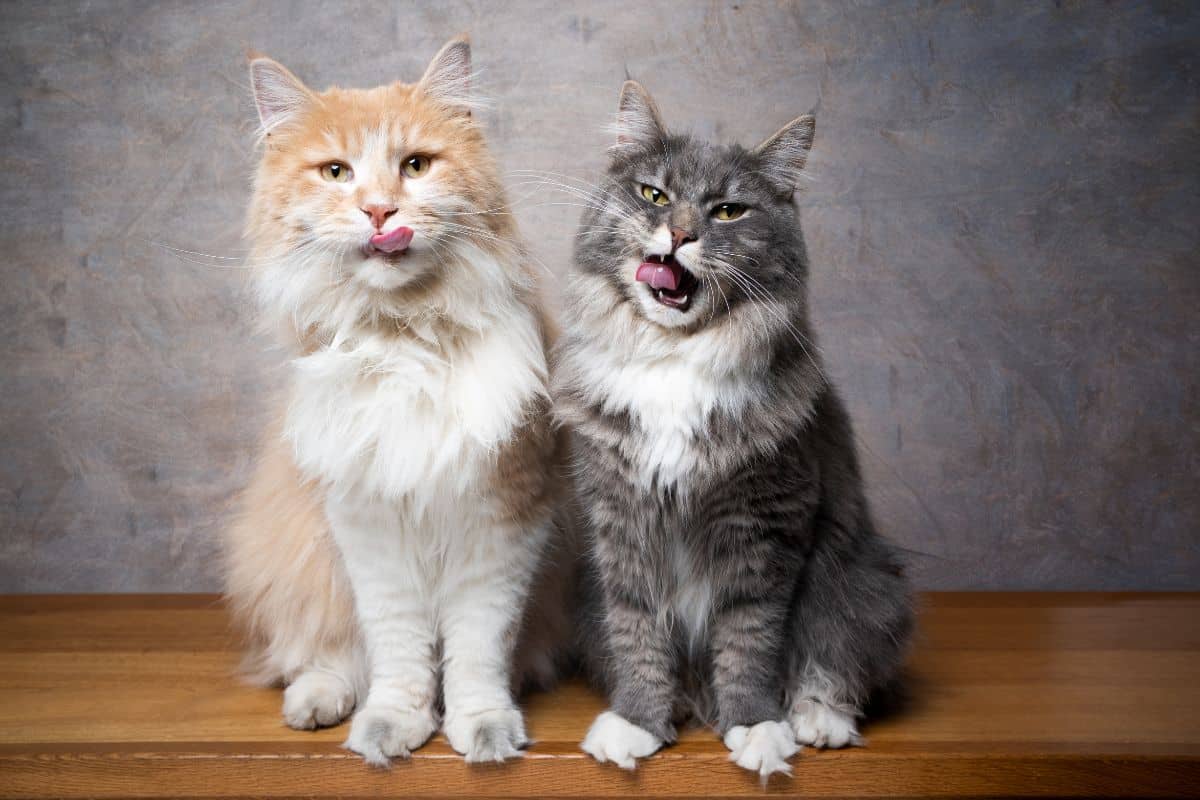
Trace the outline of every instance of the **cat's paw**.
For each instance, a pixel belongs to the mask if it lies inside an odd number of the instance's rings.
[[[857,731],[855,717],[812,698],[806,698],[795,702],[789,719],[798,742],[820,748],[838,749],[849,745],[861,745],[864,741]]]
[[[403,710],[386,706],[373,706],[368,702],[353,718],[349,735],[343,746],[359,754],[370,764],[383,767],[388,766],[392,757],[406,758],[429,739],[436,730],[436,723],[431,712],[425,710],[415,711]]]
[[[596,718],[581,745],[582,749],[603,764],[610,760],[622,768],[630,770],[636,768],[636,759],[651,755],[662,747],[664,742],[656,736],[610,711],[605,711]]]
[[[731,752],[729,758],[739,766],[751,771],[758,772],[764,784],[774,773],[793,774],[788,760],[800,750],[791,727],[785,722],[765,721],[751,726],[735,726],[724,735],[724,743]]]
[[[515,708],[489,710],[472,714],[462,714],[448,713],[443,727],[443,731],[452,747],[464,756],[466,761],[471,763],[486,762],[498,762],[522,756],[521,749],[528,743],[521,712]]]
[[[354,692],[349,683],[333,673],[313,670],[302,673],[284,691],[282,712],[286,724],[293,729],[304,730],[335,725],[344,720],[353,709],[355,702]]]

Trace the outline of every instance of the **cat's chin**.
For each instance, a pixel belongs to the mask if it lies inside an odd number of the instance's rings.
[[[700,308],[703,304],[699,285],[687,293],[677,293],[671,296],[660,296],[662,290],[653,288],[646,284],[640,283],[633,287],[634,303],[645,318],[665,328],[679,329],[693,327],[701,317]]]
[[[363,259],[354,272],[354,279],[374,289],[384,291],[396,290],[419,279],[424,272],[424,260],[421,255],[407,251],[402,253],[390,254],[373,254]]]

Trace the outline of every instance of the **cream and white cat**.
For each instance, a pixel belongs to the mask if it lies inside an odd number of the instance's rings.
[[[451,745],[473,762],[516,757],[527,739],[512,687],[523,679],[550,680],[568,632],[565,590],[572,552],[553,520],[561,446],[549,420],[546,353],[549,335],[492,159],[471,109],[469,44],[459,39],[444,46],[419,82],[359,90],[312,91],[276,61],[255,57],[250,70],[262,128],[263,151],[249,216],[254,287],[264,320],[290,354],[290,385],[227,547],[228,599],[251,639],[251,674],[262,682],[284,684],[284,720],[295,729],[336,724],[356,708],[346,746],[380,766],[421,746],[441,725]]]

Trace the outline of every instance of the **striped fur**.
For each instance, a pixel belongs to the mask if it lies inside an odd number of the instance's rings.
[[[567,329],[554,358],[558,418],[574,432],[576,490],[589,538],[590,567],[581,637],[593,675],[609,694],[611,709],[597,722],[583,747],[598,758],[631,767],[638,756],[675,739],[677,723],[688,714],[717,727],[738,763],[765,775],[788,770],[787,761],[801,743],[837,747],[857,740],[855,721],[869,692],[896,677],[911,626],[910,591],[894,551],[878,536],[864,497],[850,421],[822,366],[806,310],[807,256],[792,197],[812,136],[812,118],[800,117],[754,151],[712,145],[666,132],[646,91],[632,82],[622,95],[618,148],[582,222]],[[673,257],[698,279],[687,309],[664,307],[634,274],[646,255],[660,254],[671,228],[685,228],[695,239],[676,248]],[[719,221],[712,207],[727,200],[742,203],[748,211],[735,221]],[[639,186],[650,183],[671,197],[665,207],[641,200]]]

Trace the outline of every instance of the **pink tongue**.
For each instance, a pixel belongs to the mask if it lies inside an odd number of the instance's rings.
[[[403,226],[386,233],[376,234],[370,238],[370,244],[377,250],[390,254],[404,250],[409,246],[414,234],[413,229]]]
[[[643,262],[638,268],[636,274],[636,281],[649,283],[653,289],[666,289],[670,291],[676,291],[681,278],[681,270],[676,264],[664,264],[653,262]]]

